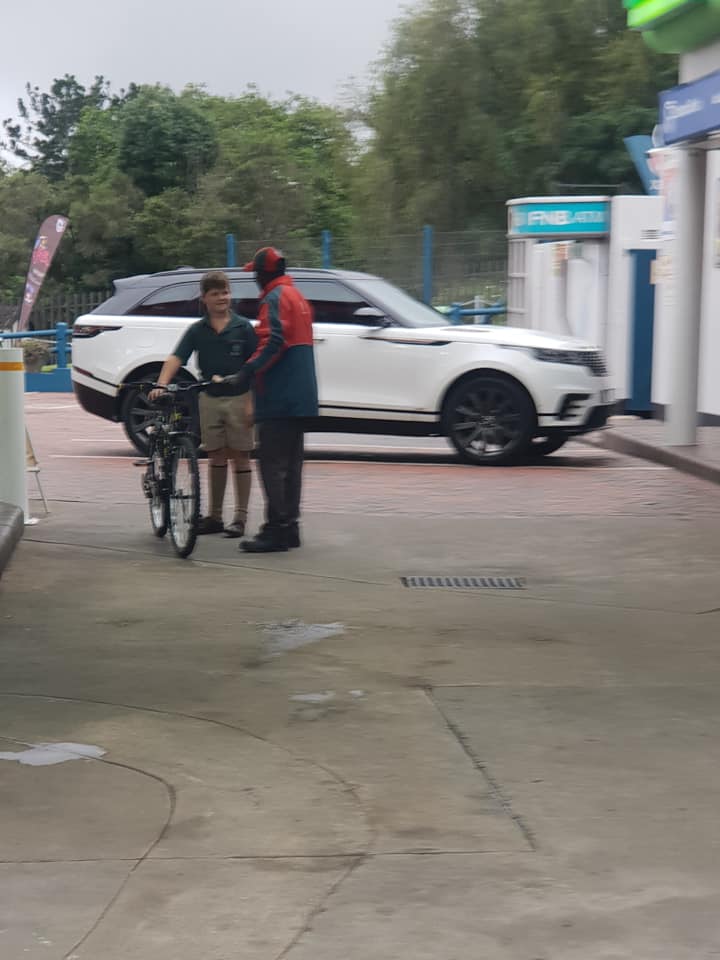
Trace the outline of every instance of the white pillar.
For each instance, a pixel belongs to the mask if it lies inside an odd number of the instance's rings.
[[[701,316],[706,155],[702,150],[688,148],[678,150],[676,232],[674,247],[674,302],[670,320],[672,324],[672,381],[665,439],[669,445],[691,445],[697,443],[698,377]]]
[[[25,427],[24,414],[24,366],[22,349],[12,348],[0,349],[0,501],[16,506],[23,510],[26,522],[28,518]]]

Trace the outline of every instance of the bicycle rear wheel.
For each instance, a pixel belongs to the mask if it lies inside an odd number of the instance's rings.
[[[196,543],[200,508],[200,486],[197,453],[190,437],[183,435],[176,440],[170,459],[170,472],[168,488],[170,535],[175,551],[180,558],[187,558],[191,553]]]
[[[144,491],[149,501],[149,505],[151,524],[154,534],[159,538],[165,537],[168,527],[168,516],[169,510],[167,494],[167,483],[165,475],[165,464],[164,459],[155,442],[151,441],[148,457],[148,465],[143,480]]]

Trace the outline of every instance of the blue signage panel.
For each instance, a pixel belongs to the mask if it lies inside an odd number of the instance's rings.
[[[509,225],[508,230],[510,236],[521,237],[541,236],[552,237],[603,236],[609,234],[610,224],[610,203],[606,200],[578,201],[566,200],[529,201],[510,204],[508,208]]]
[[[647,195],[657,195],[659,191],[659,180],[652,170],[648,158],[648,153],[653,147],[652,138],[643,134],[624,138],[624,143],[631,157],[642,182]]]
[[[671,144],[700,138],[712,132],[720,129],[720,70],[691,83],[683,84],[660,93],[660,118],[665,144]]]

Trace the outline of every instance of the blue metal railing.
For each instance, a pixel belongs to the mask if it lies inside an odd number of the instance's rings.
[[[236,239],[234,235],[228,233],[226,236],[226,262],[227,267],[232,268],[236,267]]]
[[[332,269],[332,242],[333,238],[331,230],[322,230],[322,263],[323,269]]]
[[[446,313],[450,319],[452,324],[462,324],[464,318],[468,317],[481,316],[485,318],[483,322],[487,324],[491,322],[492,317],[497,316],[504,315],[507,309],[505,305],[497,304],[491,306],[472,308],[465,307],[458,303],[452,303]]]
[[[55,338],[54,350],[56,357],[56,364],[58,369],[65,369],[68,365],[68,356],[70,348],[70,336],[68,324],[60,321],[54,329],[49,330],[13,332],[9,331],[0,332],[0,340],[13,340],[48,338]]]

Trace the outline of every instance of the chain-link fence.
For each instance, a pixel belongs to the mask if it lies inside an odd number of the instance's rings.
[[[253,240],[246,237],[237,237],[235,243],[235,265],[241,265],[252,260],[254,255],[260,247],[272,245],[282,249],[289,267],[311,267],[318,268],[323,265],[323,254],[321,238],[298,235],[291,235],[281,238]],[[234,265],[226,260],[225,265]]]
[[[324,248],[321,238],[296,237],[276,238],[275,243],[282,248],[290,266],[322,267],[326,266],[375,274],[389,280],[421,300],[430,289],[433,303],[438,305],[479,300],[485,303],[496,303],[505,299],[507,260],[507,240],[504,231],[468,230],[453,232],[432,232],[428,241],[426,232],[371,236],[330,235]],[[237,263],[242,263],[250,259],[259,245],[238,237],[236,244]],[[426,246],[429,241],[432,245],[429,253]]]
[[[273,240],[284,251],[290,267],[329,267],[378,274],[421,300],[429,291],[433,305],[442,306],[458,303],[494,304],[505,300],[507,260],[507,240],[503,231],[471,230],[452,232],[420,231],[416,233],[372,236],[344,236],[327,234],[325,239],[296,234]],[[89,312],[110,296],[111,291],[106,289],[41,297],[33,310],[30,325],[32,329],[52,329],[61,321],[71,325],[77,317]],[[236,265],[251,260],[257,249],[269,241],[236,237],[233,252]],[[10,329],[19,316],[20,304],[0,304],[0,329]],[[221,237],[214,246],[212,261],[222,266],[227,260],[226,237]]]
[[[434,242],[433,273],[433,302],[437,304],[478,300],[486,304],[496,303],[505,300],[507,264],[507,240],[504,231],[464,231],[436,234]]]

